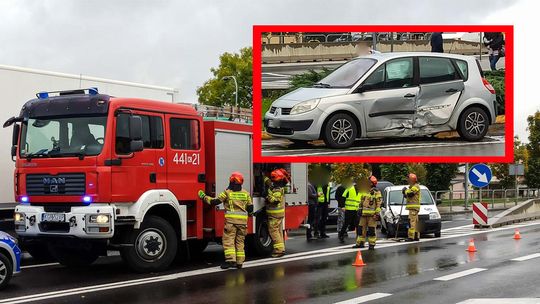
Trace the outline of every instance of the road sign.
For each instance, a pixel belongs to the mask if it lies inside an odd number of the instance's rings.
[[[468,174],[470,183],[474,186],[477,187],[481,188],[487,186],[491,180],[492,176],[492,173],[490,169],[487,165],[483,164],[477,164],[473,166],[472,166]]]
[[[473,203],[473,223],[475,226],[483,226],[487,225],[488,221],[488,207],[487,203],[477,202],[479,203]]]
[[[509,167],[509,175],[516,176],[523,176],[524,174],[524,165],[522,164],[510,164]]]

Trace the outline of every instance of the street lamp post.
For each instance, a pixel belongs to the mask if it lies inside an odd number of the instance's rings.
[[[238,108],[238,85],[237,80],[235,76],[229,75],[230,76],[225,76],[221,78],[224,80],[232,79],[234,81],[235,87],[235,107]]]

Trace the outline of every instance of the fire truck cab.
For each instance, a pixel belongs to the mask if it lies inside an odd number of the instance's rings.
[[[252,164],[252,126],[248,123],[222,120],[217,118],[204,118],[192,106],[132,98],[118,98],[98,93],[96,88],[86,90],[37,93],[38,98],[28,101],[23,107],[19,116],[9,119],[3,127],[13,125],[12,157],[15,161],[15,200],[20,203],[15,210],[15,226],[22,246],[36,258],[43,258],[50,255],[65,266],[89,265],[109,250],[119,250],[122,258],[131,268],[140,272],[165,270],[178,255],[187,256],[202,251],[210,240],[220,242],[224,221],[223,206],[209,207],[196,196],[200,188],[213,195],[227,188],[229,173],[240,170],[245,176],[244,188],[253,194],[256,214],[249,219],[247,252],[267,255],[273,246],[266,230],[263,175],[278,167],[285,167],[291,172],[292,180],[288,188],[286,214],[284,229],[297,229],[306,218],[307,164]]]

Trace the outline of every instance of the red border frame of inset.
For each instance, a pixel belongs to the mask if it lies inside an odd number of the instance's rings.
[[[254,162],[363,162],[386,163],[421,162],[436,163],[489,162],[504,162],[508,163],[514,161],[513,141],[514,137],[514,105],[513,82],[514,68],[513,64],[514,56],[514,25],[253,25],[253,32],[253,149]],[[262,101],[262,52],[261,33],[266,32],[436,32],[434,31],[449,32],[505,32],[505,47],[506,51],[505,66],[505,152],[504,156],[378,156],[262,156],[262,115],[261,111]]]

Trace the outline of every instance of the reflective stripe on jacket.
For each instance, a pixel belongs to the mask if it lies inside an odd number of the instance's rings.
[[[285,213],[285,189],[280,187],[277,188],[269,189],[268,194],[266,198],[266,211],[268,215],[279,218],[284,217]]]
[[[372,216],[379,213],[381,210],[382,196],[380,191],[376,188],[372,188],[369,193],[365,194],[362,198],[362,216]]]
[[[421,195],[420,186],[417,184],[415,184],[406,189],[405,193],[406,205],[406,209],[408,210],[412,209],[413,210],[420,210]]]
[[[328,185],[326,186],[326,190],[325,192],[322,186],[317,186],[318,200],[319,203],[329,203],[330,201],[330,186]],[[319,193],[323,193],[323,195],[319,195]]]
[[[359,192],[357,194],[356,187],[352,186],[345,190],[346,191],[342,194],[345,199],[345,208],[346,210],[357,211],[359,208],[360,202],[363,195],[363,193]]]

